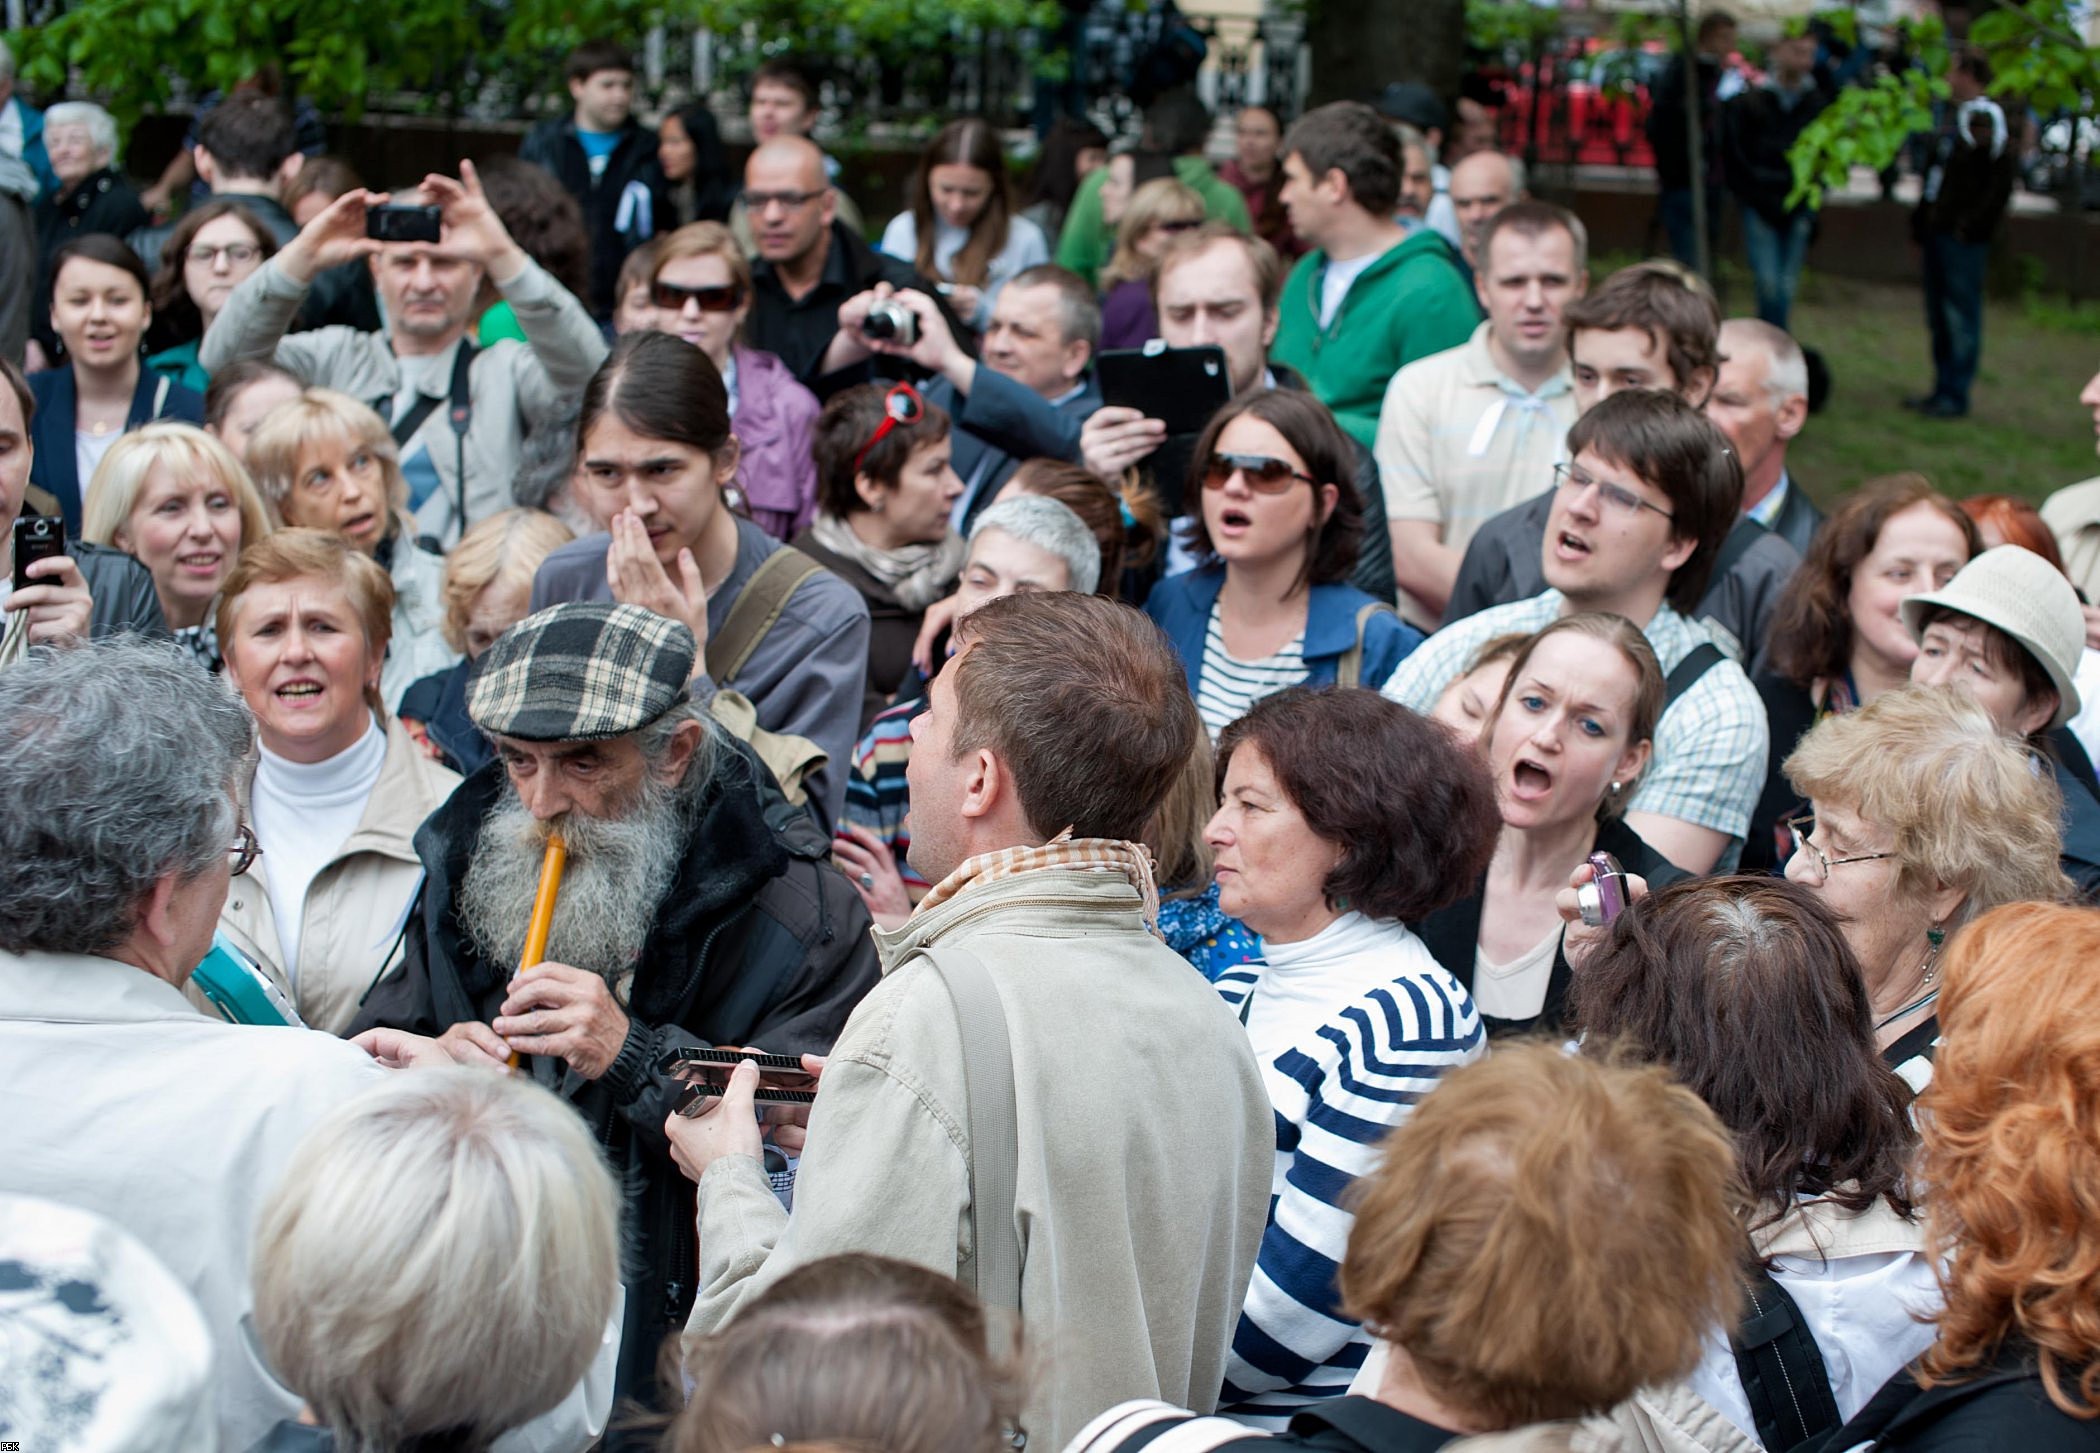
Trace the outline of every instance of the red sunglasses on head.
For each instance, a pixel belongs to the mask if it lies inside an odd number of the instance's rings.
[[[885,393],[883,400],[885,415],[873,434],[855,456],[854,473],[859,474],[869,452],[900,424],[909,425],[917,422],[923,417],[925,405],[922,398],[913,386],[906,382],[898,382]]]
[[[734,311],[743,301],[743,289],[735,284],[690,287],[656,280],[650,287],[650,299],[653,306],[670,311],[682,311],[687,300],[696,303],[702,312],[719,313]]]

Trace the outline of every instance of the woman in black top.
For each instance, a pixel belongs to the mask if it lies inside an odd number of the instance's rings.
[[[1490,1036],[1558,1028],[1571,973],[1555,898],[1592,852],[1608,852],[1655,889],[1687,876],[1642,841],[1618,816],[1650,758],[1653,729],[1664,699],[1664,677],[1652,649],[1637,627],[1615,614],[1583,613],[1553,621],[1520,648],[1481,734],[1504,823],[1494,859],[1475,893],[1423,920],[1416,931],[1440,963],[1472,992]]]

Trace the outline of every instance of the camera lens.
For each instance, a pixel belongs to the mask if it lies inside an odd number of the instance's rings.
[[[896,326],[895,319],[885,311],[871,310],[863,326],[862,330],[867,337],[887,340],[895,336]]]

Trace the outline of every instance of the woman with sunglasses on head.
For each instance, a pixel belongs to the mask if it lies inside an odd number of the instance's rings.
[[[1136,348],[1158,336],[1159,327],[1151,291],[1153,267],[1178,234],[1201,227],[1207,215],[1201,194],[1169,174],[1138,184],[1118,225],[1116,250],[1101,275],[1102,299],[1101,349]],[[1127,154],[1112,165],[1137,167],[1140,163]]]
[[[584,392],[577,430],[577,461],[570,488],[574,501],[599,529],[549,554],[534,578],[530,610],[581,599],[641,605],[687,625],[701,648],[691,689],[699,701],[726,687],[748,699],[765,731],[809,738],[829,759],[804,779],[811,809],[827,833],[839,818],[861,717],[868,648],[868,609],[848,585],[735,514],[725,496],[741,457],[720,375],[703,352],[661,332],[645,331],[621,337]]]
[[[277,252],[276,238],[253,212],[233,200],[217,200],[189,210],[175,227],[162,250],[159,270],[154,280],[155,338],[168,345],[146,359],[147,368],[202,394],[212,379],[198,361],[199,344],[234,288]]]
[[[723,378],[740,453],[734,487],[748,517],[775,538],[787,542],[809,525],[817,509],[817,475],[811,447],[819,403],[775,354],[745,346],[741,340],[754,294],[749,263],[727,227],[713,221],[682,227],[659,243],[649,289],[657,328],[701,349]]]
[[[1877,1050],[1915,1092],[1931,1081],[1939,1028],[1936,1006],[1942,948],[1948,936],[1982,913],[2006,903],[2068,899],[2072,887],[2059,865],[2061,795],[1979,703],[1956,691],[1916,685],[1884,693],[1851,713],[1823,717],[1787,758],[1783,769],[1810,812],[1790,823],[1793,849],[1785,876],[1815,891],[1838,916],[1866,981]]]
[[[818,419],[814,450],[820,485],[819,511],[810,527],[795,539],[794,546],[835,573],[865,598],[871,621],[861,727],[883,709],[911,673],[913,649],[926,608],[947,594],[960,575],[968,547],[950,524],[950,511],[965,487],[951,466],[950,417],[940,408],[926,404],[912,385],[899,383],[886,389],[873,383],[848,389],[829,399]]]
[[[1052,261],[1048,241],[1037,223],[1015,214],[999,134],[988,121],[972,117],[949,122],[934,138],[923,155],[915,177],[910,207],[890,220],[881,238],[880,251],[914,266],[919,274],[946,286],[948,300],[957,316],[976,329],[987,325],[998,289],[1022,270]]]
[[[1189,489],[1202,500],[1190,528],[1190,545],[1204,564],[1156,585],[1144,607],[1179,650],[1202,718],[1213,739],[1257,701],[1293,685],[1334,683],[1377,689],[1423,638],[1388,606],[1347,582],[1357,556],[1362,510],[1354,487],[1355,465],[1349,442],[1325,407],[1308,393],[1273,388],[1244,395],[1218,411],[1197,441]]]

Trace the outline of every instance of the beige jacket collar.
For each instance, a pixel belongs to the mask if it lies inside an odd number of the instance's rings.
[[[1042,930],[1070,934],[1076,916],[1086,917],[1093,932],[1129,932],[1147,935],[1140,891],[1119,873],[1069,867],[1049,867],[976,883],[930,910],[921,910],[896,930],[873,929],[873,936],[885,975],[916,954],[980,920],[993,919],[999,932]]]

